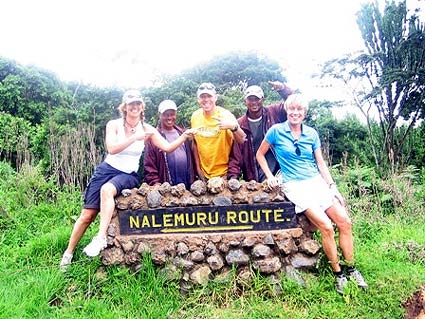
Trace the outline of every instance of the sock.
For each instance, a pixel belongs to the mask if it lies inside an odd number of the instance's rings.
[[[350,273],[354,272],[355,271],[355,267],[353,266],[347,266],[346,269],[347,272]]]
[[[337,272],[333,271],[335,272],[333,272],[335,277],[342,277],[343,276],[343,272],[341,270]]]

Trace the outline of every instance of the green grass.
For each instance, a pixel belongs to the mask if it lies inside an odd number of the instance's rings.
[[[415,197],[407,198],[402,205],[393,209],[394,213],[379,213],[378,203],[364,198],[353,202],[353,216],[357,264],[370,285],[369,290],[363,291],[350,282],[345,295],[341,296],[336,293],[332,276],[325,262],[315,271],[301,274],[308,286],[304,288],[288,278],[283,278],[278,284],[274,284],[266,277],[255,274],[250,285],[241,285],[232,273],[228,278],[212,281],[205,287],[197,287],[187,295],[181,295],[178,282],[167,281],[146,256],[142,269],[135,273],[124,267],[116,266],[103,267],[98,258],[91,259],[84,256],[80,251],[95,232],[96,225],[92,226],[77,248],[72,266],[66,273],[60,272],[58,265],[80,207],[80,193],[70,190],[64,190],[56,193],[55,201],[38,201],[34,204],[18,203],[10,199],[17,191],[0,183],[0,205],[9,215],[0,215],[0,318],[164,318],[173,319],[196,318],[304,318],[357,318],[403,318],[405,312],[401,304],[425,281],[425,210]]]

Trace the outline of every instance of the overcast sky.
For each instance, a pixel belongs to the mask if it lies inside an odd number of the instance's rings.
[[[212,0],[208,1],[184,0],[120,1],[76,0],[71,1],[51,0],[23,1],[18,0],[4,0],[1,5],[0,34],[0,56],[10,58],[24,64],[32,64],[56,73],[62,80],[71,80],[103,86],[137,87],[150,85],[161,72],[175,73],[209,59],[213,56],[235,50],[256,51],[278,61],[293,87],[308,90],[310,74],[317,71],[316,65],[325,60],[363,48],[363,43],[357,26],[355,13],[360,9],[360,4],[367,0],[277,0],[273,1],[229,0]]]

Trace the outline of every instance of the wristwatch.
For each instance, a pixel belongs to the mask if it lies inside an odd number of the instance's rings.
[[[236,132],[239,128],[240,127],[239,124],[235,124],[237,125],[232,129],[231,128],[231,132]]]

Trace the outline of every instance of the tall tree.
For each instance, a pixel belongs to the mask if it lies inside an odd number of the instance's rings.
[[[363,5],[357,16],[357,20],[367,51],[349,55],[343,58],[330,61],[324,67],[323,74],[341,80],[350,87],[353,97],[354,104],[358,107],[367,120],[372,150],[374,154],[376,164],[383,172],[388,168],[391,173],[397,168],[406,138],[411,132],[417,122],[425,117],[425,25],[420,20],[417,14],[419,8],[412,13],[406,8],[406,1],[397,2],[393,0],[385,2],[385,7],[382,12],[377,1]],[[380,129],[380,137],[374,135],[371,128],[374,116],[379,117]],[[407,123],[407,129],[400,135],[396,134],[397,126],[402,123]]]

